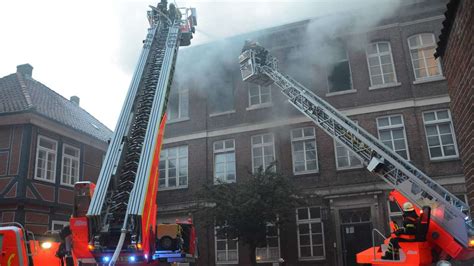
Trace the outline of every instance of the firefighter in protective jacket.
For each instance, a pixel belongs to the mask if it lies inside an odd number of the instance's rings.
[[[403,227],[398,229],[394,232],[397,237],[392,237],[389,242],[388,249],[382,259],[391,260],[399,260],[399,248],[400,250],[399,242],[404,242],[415,241],[414,237],[417,231],[417,226],[419,217],[414,209],[413,205],[409,202],[405,202],[403,205]]]

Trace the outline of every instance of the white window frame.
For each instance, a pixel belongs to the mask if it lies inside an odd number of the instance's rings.
[[[214,234],[215,260],[216,265],[234,264],[238,264],[239,262],[239,243],[238,238],[230,239],[226,237],[226,239],[221,239],[218,241],[225,241],[226,249],[225,248],[226,254],[226,260],[224,261],[218,261],[217,248],[217,240],[218,242],[217,235],[217,231],[219,226],[215,226],[214,229]],[[229,256],[229,247],[228,249],[229,244],[229,240],[234,241],[236,241],[236,249],[235,249],[237,256],[236,255],[237,260],[228,260]],[[234,249],[230,250],[234,252]]]
[[[63,144],[62,150],[62,154],[61,175],[60,181],[61,185],[63,185],[67,186],[74,187],[75,182],[78,182],[80,178],[80,166],[81,168],[80,161],[80,155],[81,157],[80,149],[73,146],[67,144]],[[72,161],[76,161],[78,167],[77,172],[77,176],[71,176],[73,175],[68,176],[68,179],[74,179],[73,182],[69,183],[67,182],[63,182],[64,171],[65,161],[66,158]],[[66,154],[65,153],[65,148],[69,148],[74,150],[77,151],[78,156],[76,157]]]
[[[248,103],[249,108],[247,108],[247,110],[256,108],[261,107],[270,106],[272,103],[272,95],[271,91],[272,91],[270,86],[264,87],[263,87],[260,85],[252,85],[248,87]],[[251,95],[251,90],[253,89],[257,89],[258,91],[258,98],[259,100],[257,104],[252,104],[251,100],[252,96]],[[262,104],[262,95],[267,95],[267,93],[263,94],[262,93],[262,88],[268,89],[269,102],[263,102]]]
[[[384,41],[380,41],[382,42],[373,42],[368,45],[370,46],[375,44],[377,52],[373,54],[369,54],[369,47],[366,48],[366,54],[367,64],[369,72],[369,76],[371,85],[371,88],[380,87],[387,87],[391,85],[396,85],[398,81],[397,80],[397,76],[390,42]],[[384,76],[385,74],[383,70],[381,59],[382,56],[386,56],[387,54],[390,58],[390,63],[392,66],[394,78],[394,80],[390,82],[386,82]],[[377,58],[379,64],[378,66],[380,70],[381,75],[374,75],[372,72],[370,62],[370,58]],[[382,83],[378,84],[374,84],[373,81],[373,76],[381,76],[382,80]],[[382,52],[380,52],[379,44],[387,44],[388,46],[388,51]],[[382,64],[385,65],[389,65],[387,64]]]
[[[424,63],[426,76],[424,77],[417,77],[416,74],[414,63],[414,59],[412,55],[412,50],[425,50],[432,49],[434,54],[436,48],[436,41],[434,33],[424,32],[423,33],[419,33],[411,36],[407,38],[412,68],[415,79],[416,80],[425,80],[436,79],[443,76],[442,68],[441,67],[440,60],[435,58],[439,72],[439,74],[437,75],[430,75],[428,69],[428,64],[423,52],[421,52],[422,56],[422,58],[416,60],[422,60]],[[428,34],[431,35],[433,42],[429,44],[426,44],[422,43],[422,37],[420,37],[424,34]],[[420,42],[420,45],[416,46],[412,46],[409,41],[414,38],[418,38]],[[421,69],[423,68],[419,68],[417,69]]]
[[[56,220],[52,220],[51,231],[54,232],[60,232],[60,230],[54,230],[55,225],[62,225],[63,227],[64,229],[64,227],[69,225],[69,222],[65,221]]]
[[[290,136],[291,134],[291,146],[292,156],[293,174],[296,175],[315,173],[319,172],[319,167],[317,149],[316,136],[316,132],[314,127],[302,127],[304,128],[299,128],[291,129]],[[312,170],[307,170],[306,147],[305,143],[308,141],[312,141],[314,143],[315,151],[316,169]],[[304,164],[305,170],[301,171],[296,171],[295,166],[295,158],[296,160],[294,145],[298,142],[303,142],[303,146]],[[311,129],[313,135],[311,136],[305,136],[304,133],[306,129]],[[301,132],[302,137],[296,137],[295,138],[294,133],[296,130],[300,130]]]
[[[459,158],[459,152],[458,150],[456,136],[453,125],[452,118],[450,110],[446,108],[447,109],[438,109],[434,110],[426,111],[422,113],[423,121],[424,125],[425,137],[430,160],[434,161],[441,160],[456,158]],[[428,125],[436,125],[443,124],[445,123],[449,123],[450,129],[452,135],[454,148],[455,150],[455,155],[445,156],[444,156],[444,152],[441,138],[439,133],[439,129],[438,126],[436,127],[438,132],[438,137],[442,154],[443,154],[443,156],[439,157],[432,157],[428,140],[428,137],[426,127]],[[439,111],[447,111],[448,114],[448,118],[442,119],[438,119],[437,116],[437,112]],[[427,122],[425,119],[425,114],[428,113],[433,113],[435,114],[436,120]]]
[[[213,144],[213,151],[214,155],[213,157],[214,161],[213,165],[214,169],[214,184],[219,184],[218,180],[220,180],[220,182],[228,183],[232,183],[236,182],[237,177],[236,168],[236,159],[235,144],[235,140],[233,139],[225,139],[227,140],[223,140],[215,141]],[[224,157],[224,172],[225,180],[221,180],[216,176],[217,158],[216,160],[217,155],[222,155],[222,154],[226,155],[232,153],[233,153],[234,157],[234,180],[227,180],[227,172],[228,174],[227,167],[227,156]],[[222,149],[218,149],[216,148],[216,144],[220,142],[222,142],[223,147]],[[232,148],[228,148],[224,145],[229,141],[232,141]]]
[[[176,122],[186,120],[190,119],[189,118],[189,89],[185,88],[178,88],[178,92],[174,92],[176,93],[178,98],[178,103],[177,101],[178,106],[177,111],[178,109],[178,114],[177,118],[172,118],[172,109],[168,108],[167,109],[167,121],[170,122]],[[184,101],[188,101],[186,103],[187,107],[187,111],[185,115],[183,112],[183,105]]]
[[[57,153],[58,147],[58,143],[57,141],[47,137],[40,135],[39,134],[37,138],[36,157],[35,162],[34,178],[35,180],[39,180],[51,183],[55,183],[56,181],[56,171],[58,152]],[[37,174],[39,163],[39,155],[40,151],[42,151],[46,152],[46,157],[47,159],[49,154],[54,154],[54,158],[52,170],[52,179],[42,178],[44,177],[38,177]],[[40,146],[40,142],[42,139],[54,143],[55,149],[51,149],[44,147]],[[47,169],[46,165],[46,169],[42,169],[41,174],[42,172],[42,176],[46,175]],[[47,165],[47,161],[46,164]]]
[[[170,147],[162,150],[160,153],[160,162],[164,160],[165,160],[165,186],[160,187],[158,182],[159,190],[170,190],[187,188],[189,183],[189,149],[188,145],[182,145],[180,146]],[[170,187],[169,186],[169,160],[171,159],[176,159],[176,186]],[[186,185],[179,185],[180,178],[179,173],[180,166],[180,162],[179,162],[181,158],[186,158],[187,162],[186,177]],[[186,157],[182,156],[180,157],[179,153],[179,149],[182,147],[186,147]],[[169,157],[169,150],[171,150],[172,149],[176,149],[176,157]],[[158,179],[162,179],[160,174]]]
[[[326,259],[325,246],[324,223],[321,218],[322,215],[321,210],[321,206],[308,206],[310,207],[297,208],[296,211],[296,219],[297,237],[298,259],[299,261],[322,260]],[[309,237],[312,256],[306,257],[302,257],[301,255],[300,238],[299,225],[301,224],[308,224],[309,226],[309,233],[310,237]],[[312,238],[311,223],[320,223],[321,225],[322,244],[323,252],[323,256],[313,256],[313,249]],[[301,209],[306,209],[308,213],[308,219],[300,220],[298,218],[298,210]],[[320,210],[320,218],[314,218],[312,219],[310,215],[310,208],[319,208]]]
[[[408,147],[408,142],[405,128],[404,123],[404,119],[403,115],[399,114],[392,114],[394,115],[389,115],[376,118],[377,130],[378,135],[378,139],[382,142],[381,137],[381,131],[388,131],[390,132],[391,140],[390,140],[393,147],[393,149],[392,150],[401,156],[401,155],[397,153],[397,150],[395,150],[394,138],[392,130],[401,128],[403,133],[405,148],[407,156],[406,160],[410,160],[410,153]],[[393,125],[391,123],[391,119],[392,117],[396,117],[399,116],[401,120],[401,124]],[[385,126],[381,126],[379,125],[379,121],[388,117],[389,125]]]
[[[268,241],[267,240],[267,245],[264,247],[257,248],[259,247],[257,247],[255,252],[256,258],[257,263],[267,263],[278,262],[281,256],[281,252],[280,247],[281,247],[280,238],[280,231],[278,226],[274,224],[267,224],[267,227],[272,226],[276,227],[276,231],[277,233],[276,237],[274,236],[268,237],[270,236],[266,235],[266,239],[271,238],[277,238],[278,248],[277,246],[278,252],[278,258],[274,259],[258,259],[258,251],[264,251],[266,254],[267,258],[270,257],[270,249],[275,247],[271,247],[268,245]]]
[[[263,170],[267,169],[265,165],[268,163],[269,164],[275,161],[276,159],[275,142],[275,138],[273,133],[265,133],[263,134],[262,134],[251,136],[251,145],[252,173],[255,173],[256,169],[255,163],[254,162],[256,158],[255,159],[254,152],[254,148],[260,148],[262,151],[262,155],[258,157],[262,157],[263,169]],[[265,160],[264,147],[266,146],[271,146],[273,151],[273,159],[271,162],[266,162]],[[272,143],[270,144],[265,144],[263,141],[265,135],[270,135],[272,139]],[[253,143],[253,139],[257,137],[261,137],[262,139],[262,143],[260,144],[255,144]],[[276,170],[274,165],[271,169],[274,171]]]
[[[338,140],[334,139],[334,150],[336,165],[336,170],[342,170],[355,169],[362,168],[363,166],[362,160],[359,159],[355,153],[345,146],[337,141]],[[348,166],[339,166],[339,163],[338,158],[346,157],[347,155],[348,162]],[[346,153],[342,156],[338,156],[341,154],[338,154],[337,150],[338,146],[342,147],[344,149],[344,153]],[[350,158],[355,157],[357,161],[358,159],[360,163],[356,165],[352,166],[351,165],[352,159]],[[358,121],[354,120],[353,122],[357,125],[358,125]]]

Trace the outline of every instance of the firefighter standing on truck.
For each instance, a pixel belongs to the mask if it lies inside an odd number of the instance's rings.
[[[392,237],[389,242],[388,249],[382,259],[391,260],[400,260],[399,251],[400,247],[398,242],[408,242],[414,240],[413,236],[415,236],[417,231],[416,227],[418,222],[419,217],[414,209],[413,205],[409,202],[405,202],[403,205],[403,227],[398,229],[394,232],[397,237]]]

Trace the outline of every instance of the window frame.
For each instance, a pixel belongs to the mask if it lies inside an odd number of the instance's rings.
[[[437,47],[436,40],[434,33],[428,32],[422,32],[420,33],[414,34],[408,37],[407,40],[411,62],[412,70],[414,75],[415,81],[436,80],[443,76],[443,73],[440,60],[436,58],[434,59],[437,63],[437,67],[439,71],[439,74],[437,75],[430,76],[429,73],[428,68],[429,68],[425,57],[423,52],[422,51],[423,56],[422,60],[423,60],[425,66],[425,70],[426,76],[424,77],[417,77],[415,70],[414,61],[412,54],[412,50],[424,50],[432,48],[434,52],[435,51]],[[425,44],[420,44],[419,46],[414,46],[414,47],[410,44],[410,40],[416,37],[418,37],[420,41],[420,43],[422,43],[422,37],[420,37],[424,34],[430,34],[432,38],[433,42],[433,43],[429,45]],[[420,69],[422,68],[417,68]]]
[[[271,146],[269,145],[264,145],[263,138],[263,136],[268,135],[272,136],[272,146],[271,144],[273,151],[273,160],[272,162],[276,161],[275,141],[275,137],[273,133],[262,133],[264,134],[260,134],[251,136],[251,151],[252,169],[252,173],[255,173],[256,168],[254,162],[255,158],[254,157],[254,146],[259,146],[257,147],[262,148],[262,162],[263,170],[267,169],[266,168],[265,165],[265,161],[264,156],[265,158],[264,151],[264,147],[267,146]],[[253,138],[255,137],[262,137],[262,143],[260,144],[253,144]],[[273,165],[272,170],[275,171],[276,169],[275,165]]]
[[[214,184],[218,184],[218,179],[216,175],[216,156],[220,154],[224,154],[233,153],[234,157],[234,175],[235,179],[233,180],[224,180],[220,180],[223,183],[235,183],[237,179],[237,165],[236,154],[235,139],[225,139],[223,140],[218,140],[214,142],[213,143],[213,168]],[[231,140],[233,144],[233,148],[227,148],[225,147],[225,143],[230,140]],[[224,148],[219,150],[216,150],[216,143],[219,143],[217,142],[222,142]],[[227,159],[226,157],[224,165],[225,168],[224,173],[226,177],[227,175]]]
[[[35,180],[38,180],[51,183],[56,183],[56,175],[58,155],[58,141],[55,140],[42,135],[38,135],[37,137],[36,154],[35,162],[34,177]],[[54,155],[54,160],[53,162],[54,164],[52,168],[52,178],[51,180],[46,178],[38,177],[37,175],[38,167],[38,163],[40,150],[42,150],[46,152],[46,158],[48,157],[49,153],[53,153]],[[40,143],[41,139],[54,143],[55,148],[54,150],[44,147],[40,146]],[[43,169],[42,172],[46,174],[47,170],[48,169]]]
[[[309,126],[310,127],[306,127],[294,128],[290,130],[291,153],[292,157],[292,164],[293,174],[296,175],[301,175],[305,174],[318,173],[319,171],[318,151],[317,147],[316,136],[316,132],[315,127]],[[297,142],[303,142],[303,146],[304,162],[305,170],[303,171],[296,171],[295,166],[295,161],[296,157],[294,153],[294,143],[296,143]],[[306,146],[304,145],[307,141],[313,141],[314,143],[315,153],[316,169],[312,170],[307,170],[306,150]],[[297,130],[301,130],[302,136],[302,137],[295,138],[293,134],[292,133]],[[304,134],[304,130],[307,129],[312,129],[313,135],[311,136],[305,136]]]
[[[178,98],[177,102],[178,106],[177,110],[178,114],[177,118],[171,118],[173,113],[171,108],[167,108],[167,122],[177,122],[187,120],[189,119],[189,90],[188,88],[184,88],[178,87],[178,91],[174,93],[176,93]],[[186,116],[184,116],[182,108],[184,100],[182,99],[185,95],[187,100],[186,106],[187,104],[187,111]],[[170,104],[167,106],[169,107],[172,105]],[[170,99],[171,97],[171,92],[170,94]]]
[[[381,87],[388,87],[392,85],[396,85],[398,82],[393,55],[390,42],[388,41],[380,41],[376,42],[371,42],[366,48],[366,57],[369,74],[369,78],[371,86],[370,88]],[[382,66],[381,57],[385,55],[389,55],[390,57],[391,63],[393,70],[394,80],[391,82],[385,82],[384,74]],[[379,66],[378,64],[378,66],[381,71],[382,83],[380,84],[373,84],[372,77],[371,64],[370,66],[369,58],[374,58],[374,57],[378,59]],[[375,44],[376,45],[377,53],[373,54],[369,54],[368,50],[369,46],[369,45],[373,45]],[[388,44],[388,51],[384,52],[380,52],[379,45],[380,44]]]
[[[351,165],[351,153],[352,153],[356,154],[353,152],[343,144],[338,142],[336,139],[333,140],[334,144],[334,150],[336,165],[336,170],[339,171],[353,169],[359,169],[364,167],[363,162],[362,160],[357,157],[357,155],[354,156],[360,161],[360,164],[352,166]],[[339,166],[338,158],[342,157],[343,156],[338,156],[337,147],[337,145],[339,145],[344,149],[348,159],[349,164],[345,167]],[[356,125],[360,125],[359,124],[357,120],[353,120],[353,121]]]
[[[351,65],[350,63],[348,50],[344,44],[342,47],[344,51],[345,57],[345,59],[341,59],[333,61],[333,67],[338,64],[344,62],[348,61],[347,62],[349,68],[349,72],[350,88],[346,90],[341,90],[331,91],[331,86],[330,82],[329,77],[332,72],[333,69],[329,69],[329,65],[326,66],[326,75],[327,91],[326,96],[329,96],[343,94],[354,92],[356,92],[356,89],[354,89],[353,79]]]
[[[61,171],[60,184],[66,186],[73,187],[76,182],[80,181],[80,169],[81,165],[80,162],[81,156],[81,152],[80,148],[75,147],[71,145],[63,143],[62,148]],[[65,162],[63,161],[67,158],[71,160],[77,160],[78,169],[77,170],[77,177],[76,181],[71,184],[69,183],[63,182],[64,168]],[[66,148],[70,148],[77,151],[78,155],[77,157],[72,156],[64,153]],[[69,178],[73,178],[71,175]]]
[[[455,132],[452,118],[451,113],[449,107],[444,109],[440,109],[430,110],[422,112],[422,116],[426,142],[427,146],[428,154],[431,161],[437,161],[451,159],[455,159],[459,158],[459,152],[457,144],[456,136]],[[432,157],[429,144],[426,126],[428,125],[438,125],[441,124],[449,122],[450,129],[452,136],[453,140],[453,144],[455,151],[455,155],[436,157]],[[439,120],[437,117],[437,111],[447,111],[448,115],[448,119],[443,119]],[[435,113],[436,121],[425,121],[425,113]],[[443,147],[441,137],[440,139],[440,134],[438,134],[439,143],[441,150],[444,155],[444,151],[442,148]],[[437,132],[439,133],[438,127],[437,127]]]
[[[272,226],[276,227],[276,233],[277,233],[276,237],[274,236],[269,237],[272,238],[277,238],[278,248],[277,246],[278,252],[278,257],[276,260],[274,259],[257,260],[257,258],[256,259],[257,263],[257,264],[262,263],[269,263],[278,262],[281,256],[281,251],[280,234],[280,230],[278,226],[274,224],[270,223],[265,226],[268,227]],[[267,257],[270,252],[270,248],[273,248],[269,246],[267,238],[268,239],[269,238],[266,231],[266,239],[267,243],[265,247],[257,247],[255,251],[255,253],[256,257],[257,257],[257,250],[265,250],[267,254]]]
[[[214,247],[215,261],[216,265],[236,264],[240,263],[239,262],[239,242],[238,238],[230,239],[226,236],[225,242],[226,250],[225,248],[226,254],[226,261],[218,261],[218,257],[217,252],[218,251],[217,246],[217,231],[220,226],[215,225],[214,228]],[[229,244],[229,240],[232,241],[236,241],[236,247],[235,252],[236,250],[236,256],[237,260],[231,260],[233,261],[228,260],[229,256],[229,247],[228,249]],[[221,239],[222,242],[225,239]]]
[[[264,87],[260,85],[252,85],[248,87],[248,106],[247,110],[262,107],[266,107],[272,105],[273,101],[272,100],[272,94],[271,85]],[[257,104],[252,104],[251,98],[252,98],[251,94],[251,90],[255,88],[259,89],[258,90],[258,98],[259,100]],[[263,102],[262,104],[262,88],[268,88],[269,101],[267,102]]]
[[[322,206],[310,206],[308,207],[302,207],[296,209],[296,226],[297,240],[298,256],[298,260],[301,261],[326,260],[325,240],[324,227],[324,223],[322,220]],[[309,229],[309,233],[310,237],[309,237],[312,256],[308,257],[302,257],[301,254],[300,238],[299,225],[302,224],[308,224],[310,228]],[[320,223],[321,225],[322,246],[323,250],[323,256],[314,256],[313,253],[312,233],[311,224],[313,223]],[[304,219],[300,220],[298,218],[298,209],[306,209],[308,213],[308,219]],[[320,218],[311,218],[311,214],[310,209],[313,208],[319,208],[320,214]]]
[[[405,146],[405,148],[407,156],[406,160],[410,161],[410,154],[408,146],[408,142],[404,121],[404,116],[401,114],[390,114],[392,115],[387,115],[379,117],[376,118],[376,124],[377,128],[378,140],[383,143],[380,136],[381,131],[390,131],[391,140],[393,148],[392,151],[396,153],[402,157],[395,149],[394,140],[392,130],[402,128]],[[392,125],[391,122],[391,118],[398,116],[401,118],[401,124],[399,125]],[[390,124],[391,125],[385,126],[379,126],[379,120],[383,119],[387,117]]]
[[[57,225],[62,225],[63,227],[63,228],[71,223],[67,222],[69,221],[53,220],[52,219],[51,228],[51,232],[60,232],[60,230],[54,230],[54,226]]]
[[[160,152],[160,163],[162,160],[161,156],[165,150],[167,153],[165,159],[165,182],[166,186],[160,187],[159,179],[158,182],[158,189],[161,190],[170,190],[183,189],[188,188],[189,182],[189,146],[187,145],[180,145],[182,146],[177,146],[171,147],[164,149]],[[168,150],[170,150],[171,149],[175,149],[177,150],[176,157],[175,157],[171,159],[176,159],[177,164],[176,167],[176,186],[170,187],[169,186],[169,161]],[[184,158],[179,156],[179,149],[182,147],[186,147],[186,154],[187,166],[186,185],[179,185],[179,177],[180,179],[179,172],[180,164],[179,162],[180,158]],[[158,171],[162,170],[159,167]],[[160,175],[159,178],[160,180]]]

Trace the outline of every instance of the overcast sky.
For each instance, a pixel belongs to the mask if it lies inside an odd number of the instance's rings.
[[[34,67],[33,77],[66,98],[76,95],[80,97],[80,106],[86,110],[113,130],[126,94],[148,25],[146,14],[149,5],[155,5],[160,1],[130,0],[83,0],[79,1],[61,0],[0,0],[0,77],[14,73],[18,64],[30,63]],[[197,8],[198,16],[197,32],[193,44],[203,43],[246,32],[287,23],[311,17],[333,13],[361,6],[361,0],[281,0],[277,1],[263,0],[246,1],[242,0],[202,0],[186,1],[176,0],[177,6],[192,6]],[[367,2],[375,2],[378,0],[363,0]],[[382,0],[387,2],[399,0]]]

